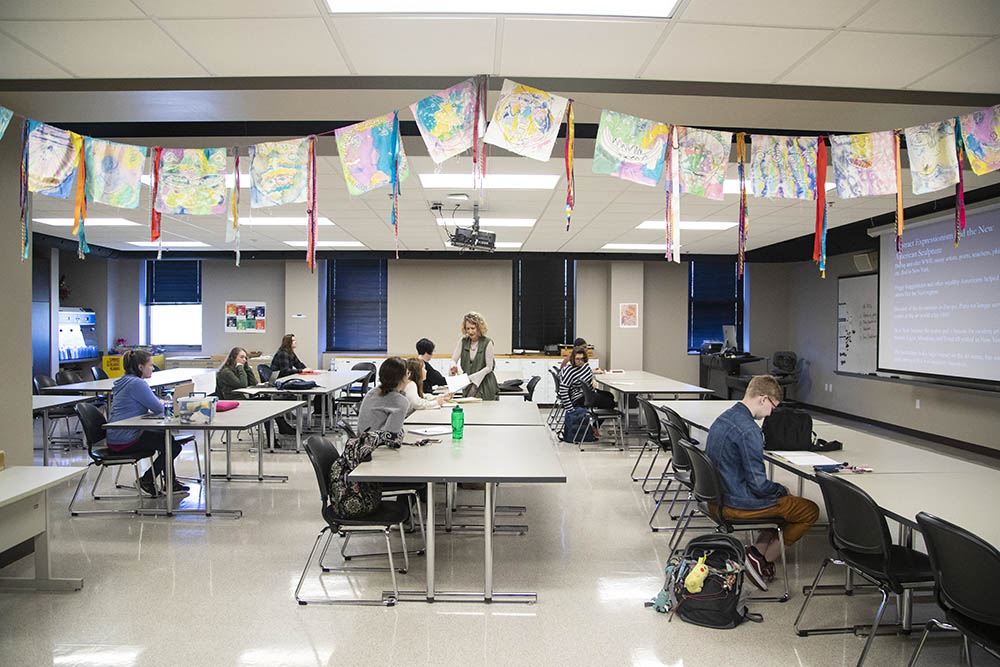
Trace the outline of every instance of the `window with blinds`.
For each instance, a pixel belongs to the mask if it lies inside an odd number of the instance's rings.
[[[520,258],[513,261],[513,316],[512,347],[516,349],[541,350],[544,346],[572,342],[575,337],[575,260]]]
[[[737,341],[742,341],[743,300],[740,296],[742,292],[742,280],[737,280],[737,269],[735,260],[696,260],[689,263],[688,352],[699,352],[703,343],[711,341],[716,342],[723,340],[722,325],[735,325],[737,334]]]
[[[202,342],[201,265],[200,260],[151,260],[146,263],[147,275],[146,296],[149,343],[153,345],[174,346],[200,346]]]
[[[386,334],[387,304],[387,259],[336,259],[327,261],[327,345],[328,351],[361,352],[385,352],[387,347]]]

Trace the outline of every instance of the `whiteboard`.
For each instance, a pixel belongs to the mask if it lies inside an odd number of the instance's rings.
[[[838,338],[836,371],[848,373],[875,373],[877,365],[878,308],[878,274],[866,274],[838,278],[838,311],[837,316]]]

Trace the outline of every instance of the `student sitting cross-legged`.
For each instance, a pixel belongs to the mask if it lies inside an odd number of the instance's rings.
[[[788,494],[786,487],[767,479],[763,457],[764,435],[755,420],[766,418],[782,399],[782,389],[776,379],[768,374],[751,378],[744,398],[718,417],[709,430],[705,451],[718,469],[724,486],[722,515],[732,519],[779,519],[784,522],[783,535],[786,547],[798,541],[818,518],[818,506],[810,500]],[[774,577],[774,560],[781,554],[776,531],[765,530],[759,533],[756,544],[746,547],[748,570],[755,584],[766,591],[766,582]]]

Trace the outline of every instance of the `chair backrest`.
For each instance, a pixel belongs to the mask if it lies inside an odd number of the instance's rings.
[[[81,424],[90,455],[95,458],[94,449],[99,443],[105,440],[106,434],[104,427],[107,421],[103,413],[97,407],[90,403],[77,403],[74,408]]]
[[[793,351],[776,351],[772,358],[772,370],[780,374],[790,375],[795,373],[798,361],[797,356]]]
[[[93,379],[96,381],[98,380],[109,379],[108,375],[101,367],[97,366],[93,366],[90,368]]]
[[[320,490],[321,496],[324,506],[327,504],[329,495],[329,475],[332,464],[338,459],[340,455],[335,445],[329,440],[322,436],[315,435],[309,437],[304,446],[314,470]]]
[[[69,370],[61,370],[57,372],[55,379],[58,385],[63,385],[76,383],[84,381],[83,379],[77,371]]]
[[[529,380],[526,386],[527,396],[526,394],[525,400],[529,402],[533,400],[533,395],[535,388],[541,379],[541,376],[532,376]]]
[[[687,421],[671,408],[665,406],[661,406],[656,409],[666,416],[668,422],[672,424],[682,432],[685,438],[690,439],[690,426]]]
[[[669,449],[673,451],[673,462],[672,466],[675,470],[686,471],[691,471],[691,464],[686,454],[682,451],[678,452],[680,443],[694,444],[681,429],[668,421],[660,421],[661,433],[665,433],[667,437],[661,440],[661,444],[664,449]]]
[[[553,378],[555,384],[555,388],[557,392],[560,386],[559,377],[559,372],[557,368],[554,367],[549,369],[549,371]]]
[[[657,409],[646,399],[640,397],[638,400],[644,416],[646,433],[650,441],[659,445],[662,438],[662,431],[659,417]]]
[[[270,382],[272,375],[272,370],[269,365],[265,364],[257,364],[257,370],[260,381],[265,383]]]
[[[724,485],[717,468],[705,452],[686,442],[680,441],[674,452],[675,459],[678,451],[683,451],[688,457],[691,463],[692,469],[693,495],[699,503],[701,508],[711,519],[731,532],[729,525],[722,515],[721,510],[723,503]]]
[[[355,382],[349,387],[349,391],[353,393],[359,393],[363,394],[367,393],[368,385],[375,377],[376,371],[376,365],[372,362],[360,362],[351,367],[352,371],[366,370],[369,371],[368,375],[361,380]]]
[[[42,374],[33,376],[33,384],[38,394],[43,394],[42,390],[49,387],[57,386],[56,381],[50,376]]]
[[[996,602],[1000,597],[1000,551],[974,534],[954,524],[921,511],[916,517],[925,541],[935,580],[935,591],[939,605],[946,609],[952,608],[962,614],[982,623],[1000,627],[1000,608]]]
[[[596,407],[597,397],[596,390],[588,383],[585,382],[580,385],[583,391],[584,403],[584,407],[590,409]]]
[[[821,489],[829,520],[830,541],[836,551],[847,550],[863,554],[882,554],[887,559],[892,542],[884,515],[873,499],[863,490],[842,478],[823,472],[818,472],[816,478]]]

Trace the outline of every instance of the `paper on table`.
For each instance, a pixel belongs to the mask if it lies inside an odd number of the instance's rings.
[[[433,426],[423,428],[409,429],[409,432],[413,434],[424,436],[443,435],[451,432],[451,426]]]
[[[471,383],[468,374],[463,373],[455,376],[447,376],[446,378],[447,386],[450,392],[456,392],[462,390]]]
[[[458,404],[481,402],[484,400],[480,397],[459,397],[457,398],[453,398],[451,402]]]
[[[808,451],[783,451],[777,454],[793,465],[807,466],[822,465],[835,465],[842,463],[823,455]]]

